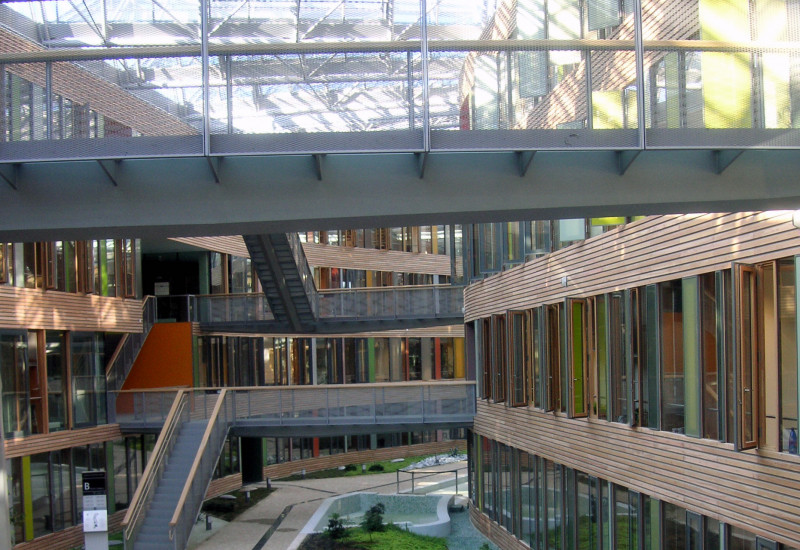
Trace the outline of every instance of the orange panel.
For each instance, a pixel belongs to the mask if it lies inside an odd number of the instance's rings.
[[[193,386],[192,332],[190,323],[157,323],[152,328],[123,387],[124,390],[181,386]]]

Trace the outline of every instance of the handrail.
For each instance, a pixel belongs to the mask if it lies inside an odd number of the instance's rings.
[[[147,504],[158,474],[163,470],[164,460],[174,439],[178,432],[179,421],[188,401],[188,391],[180,389],[165,420],[164,427],[154,447],[149,460],[142,475],[141,481],[137,487],[129,507],[121,524],[124,531],[124,543],[128,542],[136,532]]]
[[[107,410],[110,422],[116,419],[116,395],[111,393],[121,389],[145,340],[156,321],[156,302],[153,296],[146,296],[142,303],[142,333],[125,333],[108,362],[105,369],[106,389],[110,392],[107,396]]]
[[[209,45],[209,57],[220,55],[283,55],[309,53],[390,53],[419,52],[421,47],[419,39],[398,41],[385,41],[337,42],[213,44]],[[83,61],[126,58],[195,57],[200,55],[201,46],[189,45],[133,46],[98,48],[63,48],[26,52],[0,52],[0,64]],[[522,39],[472,40],[449,39],[428,41],[428,50],[432,52],[471,51],[563,50],[584,51],[634,50],[634,39]],[[690,51],[739,51],[796,52],[800,46],[794,41],[726,41],[676,39],[672,40],[643,40],[645,49],[662,49]]]
[[[176,533],[176,528],[181,520],[181,516],[186,512],[187,499],[194,486],[197,481],[196,478],[210,441],[212,436],[217,428],[219,416],[227,396],[227,388],[222,388],[213,410],[209,417],[208,424],[201,440],[201,442],[183,488],[172,517],[169,523],[169,538],[174,542]],[[217,456],[215,455],[215,463]]]

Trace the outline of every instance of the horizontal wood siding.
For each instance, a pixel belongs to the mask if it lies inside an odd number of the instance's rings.
[[[347,269],[441,275],[451,276],[451,264],[449,256],[440,254],[427,254],[322,244],[318,243],[303,243],[303,249],[309,265],[317,267],[333,267]],[[250,254],[241,236],[224,236],[220,237],[197,237],[175,238],[171,240],[207,250],[248,258]]]
[[[122,434],[118,424],[108,424],[89,428],[62,431],[49,434],[33,435],[26,437],[5,440],[4,450],[6,459],[32,455],[39,453],[86,445],[101,443],[121,438]]]
[[[730,268],[732,262],[757,262],[800,254],[800,231],[791,224],[792,212],[777,211],[754,213],[708,214],[648,217],[526,263],[471,285],[465,289],[465,322],[511,309],[525,309],[544,304],[558,302],[567,297],[583,297]],[[561,283],[566,276],[567,286]]]
[[[428,274],[451,276],[451,264],[449,256],[440,254],[430,254],[330,245],[314,243],[304,243],[303,248],[309,264],[316,267],[331,267],[375,271]]]
[[[239,257],[249,258],[249,252],[241,235],[234,236],[198,237],[191,237],[171,238],[171,240],[206,250],[227,254]]]
[[[265,466],[263,470],[265,479],[280,479],[300,472],[304,469],[308,472],[313,472],[336,468],[350,464],[359,464],[448,452],[456,447],[461,453],[466,453],[466,442],[462,440],[445,441],[361,451],[354,451],[298,460]],[[238,489],[242,486],[241,474],[236,474],[212,481],[206,494],[206,499]]]
[[[138,300],[90,295],[83,295],[36,289],[19,288],[0,284],[0,327],[10,329],[36,329],[123,332],[142,332],[142,302]]]
[[[34,540],[17,544],[14,546],[14,550],[47,550],[68,549],[82,547],[84,543],[84,536],[82,525],[65,529],[61,531],[40,537]],[[109,533],[121,532],[121,523],[125,514],[125,510],[122,510],[108,516],[108,525]]]
[[[761,450],[735,452],[732,444],[691,438],[682,435],[590,419],[571,419],[529,408],[511,408],[479,399],[474,432],[496,441],[669,502],[780,542],[795,545],[800,538],[800,456]]]
[[[504,527],[490,519],[490,518],[475,507],[470,502],[469,509],[469,514],[473,525],[488,538],[493,541],[496,545],[505,550],[530,550],[531,547],[518,539]]]

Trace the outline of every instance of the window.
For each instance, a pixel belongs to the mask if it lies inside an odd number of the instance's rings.
[[[500,314],[492,316],[492,340],[493,344],[492,349],[492,399],[496,402],[503,402],[506,398],[506,322],[505,315]]]
[[[561,325],[560,320],[561,316],[560,305],[548,305],[545,310],[546,318],[545,322],[547,343],[546,350],[547,365],[545,390],[546,401],[544,406],[545,410],[562,410],[561,391]]]
[[[661,340],[662,344],[661,353],[662,429],[679,433],[684,433],[684,393],[683,306],[681,281],[670,281],[659,285],[661,307],[660,312]]]
[[[608,350],[610,378],[611,382],[609,399],[611,411],[610,420],[617,422],[625,423],[629,422],[628,413],[628,367],[625,355],[625,345],[626,323],[624,308],[624,297],[622,293],[616,292],[608,295]]]
[[[569,392],[568,399],[568,412],[571,417],[584,417],[588,415],[587,382],[587,330],[586,326],[587,312],[587,301],[580,299],[567,298],[565,308],[567,315],[566,323],[567,355],[567,372]]]
[[[738,367],[735,372],[737,380],[735,385],[736,389],[737,425],[736,442],[739,449],[755,448],[758,443],[758,350],[759,346],[758,313],[758,302],[756,272],[753,266],[735,265],[736,287],[736,298],[738,345],[737,353]]]
[[[530,347],[531,343],[530,328],[530,316],[528,311],[508,311],[510,333],[508,337],[509,352],[508,357],[511,389],[510,406],[525,406],[528,402],[528,393],[530,374]]]

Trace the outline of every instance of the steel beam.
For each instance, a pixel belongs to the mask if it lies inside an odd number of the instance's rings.
[[[795,182],[800,169],[800,150],[749,150],[718,175],[707,150],[644,150],[621,176],[616,156],[606,151],[537,151],[536,168],[521,180],[516,158],[505,152],[429,152],[422,180],[413,153],[328,154],[325,159],[325,181],[319,181],[306,155],[231,156],[218,166],[222,185],[208,186],[208,162],[204,157],[125,159],[124,184],[113,187],[95,161],[25,162],[12,185],[0,185],[0,240],[17,241],[124,237],[160,238],[164,237],[270,233],[311,230],[541,219],[774,209],[800,208],[800,190]]]

